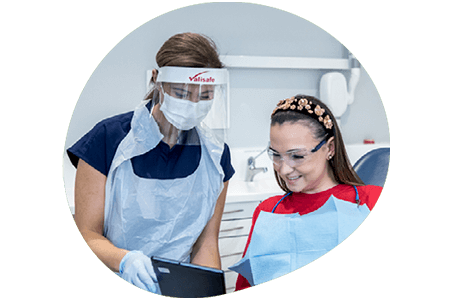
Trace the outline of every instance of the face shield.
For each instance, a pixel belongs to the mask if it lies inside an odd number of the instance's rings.
[[[167,67],[161,67],[158,72],[155,88],[159,93],[160,105],[160,109],[168,121],[178,129],[180,130],[180,139],[191,131],[194,127],[202,131],[211,138],[215,138],[223,142],[226,138],[226,130],[229,126],[228,73],[227,69],[205,68]]]

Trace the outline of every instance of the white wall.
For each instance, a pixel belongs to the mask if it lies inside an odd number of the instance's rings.
[[[206,34],[216,41],[221,55],[293,56],[304,57],[347,58],[348,50],[334,38],[318,27],[299,17],[283,11],[259,5],[242,3],[210,3],[192,6],[176,10],[149,21],[128,35],[111,50],[99,64],[84,88],[73,114],[66,141],[66,148],[70,146],[100,120],[106,117],[133,109],[145,93],[145,78],[146,70],[157,67],[154,57],[164,41],[175,33],[191,31]],[[231,69],[231,127],[228,133],[228,142],[231,147],[265,147],[268,141],[269,121],[270,113],[279,100],[300,93],[307,93],[318,96],[319,79],[326,71],[306,70]],[[363,68],[354,103],[342,117],[341,126],[346,143],[361,143],[364,138],[371,138],[378,142],[389,143],[389,134],[384,109],[375,87]],[[348,78],[348,71],[343,71]],[[353,53],[357,58],[359,53]]]

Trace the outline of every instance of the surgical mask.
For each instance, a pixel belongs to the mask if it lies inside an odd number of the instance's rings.
[[[164,99],[162,104],[160,108],[167,120],[172,124],[179,130],[189,130],[201,123],[207,115],[211,109],[213,103],[213,99],[209,100],[194,102],[188,100],[184,100],[176,98],[164,92]]]

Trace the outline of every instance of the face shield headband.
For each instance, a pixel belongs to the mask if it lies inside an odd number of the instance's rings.
[[[161,82],[180,83],[189,84],[212,85],[218,85],[227,84],[228,72],[226,69],[210,68],[198,68],[176,67],[163,67],[158,70],[158,74],[156,82]]]

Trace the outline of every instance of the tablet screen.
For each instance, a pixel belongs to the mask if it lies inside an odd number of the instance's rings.
[[[156,257],[151,257],[152,261],[153,267],[157,276],[162,295],[168,296],[189,298],[200,297],[207,297],[225,294],[224,272],[221,270],[170,260]]]

